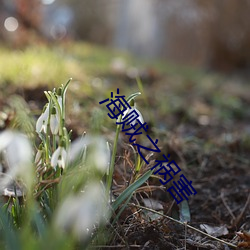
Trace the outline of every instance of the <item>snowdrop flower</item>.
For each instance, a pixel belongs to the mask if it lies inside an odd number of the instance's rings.
[[[67,157],[67,153],[64,147],[64,145],[59,145],[57,149],[56,149],[52,155],[51,160],[51,165],[55,170],[56,166],[58,166],[63,169],[65,168]]]
[[[57,96],[57,100],[59,104],[61,110],[62,112],[62,96]]]
[[[101,137],[95,137],[87,135],[83,137],[78,139],[72,143],[69,149],[68,158],[69,163],[71,163],[75,161],[78,157],[82,155],[82,156],[87,157],[87,160],[89,160],[89,164],[86,165],[90,166],[94,166],[97,169],[102,172],[106,172],[109,166],[110,160],[110,154],[111,156],[110,150],[107,145],[107,142]],[[88,152],[87,156],[83,153],[88,147],[90,148]],[[86,159],[81,159],[84,161]]]
[[[93,155],[89,156],[94,160],[95,167],[102,172],[107,172],[110,162],[110,156],[111,154],[109,149],[105,140],[99,137],[99,138],[96,137],[93,143],[94,143]]]
[[[133,112],[135,112],[140,116],[137,118],[143,125],[144,121],[143,117],[142,115],[138,109],[134,106],[131,108],[126,110],[123,115],[121,119],[121,121],[124,120],[126,120],[126,117],[130,115]],[[134,125],[137,123],[136,119],[134,120],[129,124]],[[122,122],[119,122],[119,117],[117,120],[117,124],[119,124]]]
[[[55,107],[53,107],[52,110],[50,118],[50,129],[52,134],[55,135],[58,133],[60,124],[59,120],[59,116],[57,111]]]
[[[96,182],[86,187],[86,188],[81,194],[77,195],[72,195],[65,199],[57,212],[55,220],[55,224],[56,228],[63,232],[71,232],[77,239],[84,240],[90,237],[95,227],[100,223],[104,223],[107,219],[109,213],[108,204],[104,199],[105,195],[103,188],[100,183]]]
[[[33,179],[32,164],[32,156],[33,156],[31,144],[26,136],[20,133],[15,132],[7,130],[0,134],[0,152],[2,152],[5,160],[8,165],[8,171],[3,180],[1,180],[1,186],[0,188],[5,187],[18,176],[22,178],[27,186],[31,185]]]
[[[41,115],[38,119],[36,125],[36,132],[39,133],[43,131],[45,134],[47,131],[47,127],[49,116],[49,104],[47,104],[44,109]]]

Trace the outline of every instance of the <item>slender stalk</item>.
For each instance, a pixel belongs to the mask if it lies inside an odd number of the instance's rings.
[[[44,147],[45,147],[46,160],[46,164],[50,163],[49,162],[49,160],[50,156],[49,158],[51,148],[50,147],[50,138],[49,134],[50,126],[50,119],[52,108],[52,101],[51,99],[47,99],[49,100],[49,114],[48,119],[46,132],[45,136],[46,138]],[[45,93],[46,95],[46,92]]]
[[[112,180],[114,170],[115,160],[117,149],[119,135],[121,127],[121,125],[117,125],[116,130],[116,134],[115,138],[113,151],[112,154],[111,162],[107,179],[107,193],[108,195],[112,186]],[[127,98],[127,102],[129,103],[137,96],[141,94],[142,93],[138,92],[131,95]],[[122,115],[120,115],[118,119],[118,122],[121,122],[122,119]],[[110,201],[111,203],[111,198]]]
[[[56,149],[56,136],[54,135],[52,135],[52,141],[53,145],[52,143],[53,147],[53,153]]]
[[[65,96],[66,98],[66,93],[68,86],[72,79],[73,78],[70,78],[63,88],[62,93],[62,127],[66,126],[65,125],[65,104],[66,100]]]
[[[111,162],[110,166],[109,171],[107,182],[107,192],[108,194],[112,186],[113,174],[114,170],[115,160],[117,149],[119,135],[121,127],[121,125],[117,125],[116,130],[116,134],[114,142],[114,146],[112,154]],[[122,117],[123,116],[121,116],[118,118],[120,123]]]

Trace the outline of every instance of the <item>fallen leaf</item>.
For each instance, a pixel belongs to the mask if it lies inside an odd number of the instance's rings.
[[[228,230],[226,226],[225,225],[219,226],[210,226],[206,224],[202,224],[201,223],[200,228],[210,235],[217,237],[219,236],[226,235],[228,234]]]
[[[156,210],[163,210],[163,206],[159,201],[149,198],[144,198],[143,201],[145,206],[151,209]]]
[[[163,214],[163,206],[159,201],[149,198],[144,198],[143,200],[145,207],[147,207],[151,209],[155,210]],[[156,220],[160,218],[162,218],[162,216],[158,214],[156,214],[152,212],[145,210],[144,213],[146,215],[147,219],[150,219],[152,221]]]
[[[238,247],[247,248],[249,248],[250,250],[250,232],[242,231],[244,232],[237,232],[237,234],[243,241],[239,243],[238,242]]]

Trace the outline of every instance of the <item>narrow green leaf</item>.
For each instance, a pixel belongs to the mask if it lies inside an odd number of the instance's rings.
[[[113,226],[119,218],[122,212],[123,212],[131,198],[132,198],[133,193],[131,193],[123,205],[119,210],[119,211],[114,219],[112,223]]]
[[[189,206],[187,201],[186,200],[182,201],[179,205],[180,221],[183,222],[190,222],[191,218]]]
[[[33,216],[33,220],[36,226],[37,232],[38,230],[38,234],[40,237],[44,236],[45,230],[45,224],[43,219],[40,213],[36,211],[35,211]]]
[[[142,93],[139,92],[138,92],[131,94],[127,99],[128,104],[131,100],[132,100],[136,98],[136,97]]]
[[[0,208],[0,228],[2,229],[4,236],[6,245],[6,249],[9,250],[21,250],[21,248],[18,236],[16,232],[13,227],[11,227],[10,223],[9,223],[7,214],[2,211],[2,208]]]
[[[63,87],[62,94],[65,95],[69,84],[72,80],[72,79],[71,77]]]
[[[138,188],[146,181],[148,180],[148,179],[151,175],[153,171],[148,170],[150,171],[147,172],[122,192],[117,199],[113,202],[112,207],[114,211],[121,205],[124,200],[128,197]]]

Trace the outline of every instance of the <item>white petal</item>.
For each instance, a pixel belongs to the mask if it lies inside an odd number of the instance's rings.
[[[47,125],[49,124],[45,123],[44,123],[41,130],[42,131],[46,134],[47,132]]]
[[[60,158],[62,159],[58,160],[58,164],[60,168],[64,169],[66,164],[67,156],[66,150],[63,148],[62,148],[60,156],[62,157]]]
[[[76,196],[69,196],[63,203],[60,207],[56,215],[55,225],[58,229],[69,230],[79,239],[86,239],[90,234],[93,230],[95,225],[101,222],[105,221],[108,215],[108,208],[107,203],[104,198],[104,193],[103,189],[99,183],[92,183],[85,189],[83,194]]]
[[[106,141],[101,137],[94,137],[87,135],[82,138],[80,138],[73,142],[70,147],[67,155],[68,157],[68,162],[71,163],[79,157],[89,145],[91,150],[89,151],[87,155],[87,159],[89,160],[89,164],[86,165],[90,166],[94,166],[93,165],[99,170],[103,172],[105,172],[109,166],[110,158],[110,151],[107,146]]]
[[[36,132],[39,133],[42,131],[42,127],[44,122],[44,113],[42,113],[40,117],[38,119],[36,123]]]
[[[43,130],[46,134],[48,120],[49,116],[49,106],[48,104],[45,110],[40,116],[37,121],[36,126],[36,132],[39,133]]]
[[[61,147],[59,146],[54,152],[52,155],[51,160],[51,165],[54,169],[56,167],[58,163],[58,159],[61,153]]]
[[[51,105],[48,104],[44,112],[44,120],[47,120],[48,122],[49,114],[49,106]]]
[[[25,135],[15,132],[9,131],[5,131],[0,135],[0,139],[3,139],[5,137],[7,144],[5,147],[5,151],[4,158],[8,165],[8,168],[6,176],[9,178],[1,180],[1,189],[18,176],[21,176],[27,187],[31,184],[33,178],[32,165],[31,163],[33,154],[31,145],[28,139]],[[3,141],[0,140],[2,145],[3,147]]]
[[[71,163],[76,160],[79,156],[80,155],[82,154],[85,149],[86,151],[87,144],[88,146],[91,140],[89,136],[87,134],[86,136],[76,139],[71,145],[69,149],[68,158],[69,163]]]
[[[143,116],[142,115],[138,109],[134,108],[134,109],[139,115],[139,117],[137,118],[143,125],[144,121]]]
[[[132,109],[127,109],[124,113],[122,117],[122,120],[132,112],[134,111],[132,110],[135,110],[139,116],[137,119],[143,124],[144,122],[143,116],[142,115],[138,109],[134,107],[130,108]],[[131,125],[135,125],[136,124],[136,120],[135,119],[132,123],[131,121]],[[117,120],[118,122],[119,117]]]
[[[1,133],[0,134],[0,152],[7,147],[13,138],[14,135],[13,132],[12,132],[8,130],[5,131]]]
[[[94,153],[93,159],[95,163],[95,165],[100,171],[105,172],[106,172],[108,167],[109,167],[110,159],[110,152],[107,147],[106,141],[101,138],[96,138],[95,142]]]
[[[17,166],[22,165],[28,162],[30,162],[32,158],[32,153],[31,155],[32,149],[30,143],[26,136],[25,136],[21,134],[15,133],[15,136],[14,136],[12,141],[9,144],[6,150],[6,155],[8,158],[8,160],[10,167],[14,168]]]
[[[58,116],[56,114],[52,114],[50,120],[50,126],[51,132],[54,136],[55,135],[58,133],[59,129],[59,123]]]
[[[59,104],[61,110],[62,112],[62,96],[57,96],[57,100]]]

